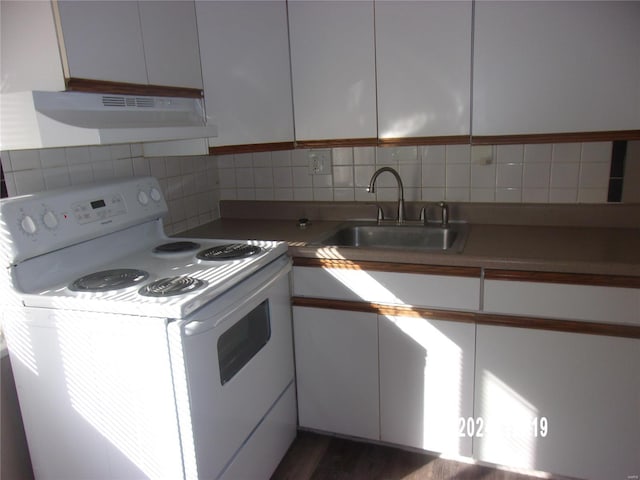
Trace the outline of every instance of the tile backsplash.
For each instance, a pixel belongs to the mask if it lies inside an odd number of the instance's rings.
[[[375,195],[367,192],[366,187],[375,170],[383,166],[391,166],[398,171],[404,183],[406,201],[429,201],[535,203],[603,203],[607,201],[610,173],[612,142],[591,142],[585,143],[538,144],[472,147],[468,145],[447,145],[412,147],[360,147],[331,149],[332,164],[326,173],[312,174],[309,165],[310,150],[303,149],[218,156],[220,198],[226,200],[391,201],[398,197],[394,178],[387,174],[379,176]],[[475,148],[488,149],[489,155],[476,155]]]
[[[124,144],[120,145],[59,148],[0,152],[8,195],[12,196],[39,192],[73,185],[91,183],[121,177],[152,175],[158,178],[169,207],[169,213],[164,220],[166,231],[171,234],[201,225],[219,217],[218,173],[215,160],[211,157],[166,157],[146,158],[142,156],[142,146],[138,144]]]

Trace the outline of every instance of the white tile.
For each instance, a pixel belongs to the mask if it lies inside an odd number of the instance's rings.
[[[409,187],[404,189],[404,195],[405,201],[412,202],[416,202],[421,200],[421,189],[417,187]]]
[[[149,176],[150,174],[149,162],[147,158],[143,157],[132,157],[133,165],[134,175],[139,176]]]
[[[356,147],[353,149],[354,165],[375,165],[376,147],[370,146],[372,147]]]
[[[314,188],[328,188],[333,187],[333,179],[332,175],[311,175],[312,180],[312,184]]]
[[[292,170],[293,183],[294,187],[311,187],[313,184],[312,177],[309,173],[308,167],[304,166],[293,166],[291,170]]]
[[[123,159],[113,160],[114,170],[114,175],[117,177],[129,177],[133,176],[133,161],[129,158],[125,158]]]
[[[376,159],[375,157],[376,167],[385,166],[396,167],[398,163],[393,150],[397,147],[377,147],[376,150]]]
[[[171,177],[167,179],[167,189],[165,192],[166,200],[169,201],[175,200],[184,197],[182,177]]]
[[[257,152],[253,154],[253,167],[272,167],[271,152]]]
[[[236,200],[237,198],[237,193],[235,188],[231,189],[221,188],[219,191],[221,201],[222,200]]]
[[[71,184],[71,179],[69,176],[69,168],[65,166],[64,167],[44,168],[42,170],[42,175],[44,179],[44,183],[47,190],[52,190],[56,188],[60,188],[67,187]]]
[[[470,164],[446,164],[446,182],[447,192],[450,187],[462,187],[468,189],[470,185]]]
[[[444,164],[446,159],[446,147],[443,145],[432,145],[421,147],[421,157],[423,165],[426,164]]]
[[[254,181],[254,175],[253,168],[247,168],[244,167],[235,169],[236,179],[236,185],[238,189],[252,188],[255,186]]]
[[[496,184],[496,163],[493,163],[485,165],[471,164],[471,187],[474,189],[494,189]],[[471,199],[473,200],[473,194]]]
[[[273,188],[274,184],[273,169],[269,167],[268,168],[262,167],[254,167],[253,171],[254,175],[254,183],[257,188]]]
[[[549,188],[551,175],[551,163],[525,163],[523,174],[523,188]]]
[[[421,195],[421,200],[429,202],[437,202],[441,201],[445,199],[445,190],[443,186],[439,188],[422,188]]]
[[[549,192],[549,199],[550,203],[576,203],[577,199],[577,188],[551,188]]]
[[[421,186],[421,164],[417,163],[410,164],[400,164],[398,168],[398,172],[403,182],[404,186],[408,188]]]
[[[190,174],[191,173],[195,172],[195,158],[193,157],[179,157],[180,171],[182,175]]]
[[[313,201],[333,201],[333,188],[313,188]]]
[[[312,201],[313,199],[313,190],[310,188],[294,188],[293,191],[293,199],[296,201]]]
[[[40,150],[40,159],[42,168],[66,167],[67,163],[66,153],[64,148],[51,148],[49,149],[44,149]]]
[[[418,154],[418,150],[417,146],[404,146],[392,148],[392,156],[398,164],[417,163],[419,162]]]
[[[386,187],[376,188],[375,194],[377,201],[394,202],[398,201],[398,192],[397,188]]]
[[[559,144],[554,144],[552,154],[552,163],[576,163],[580,161],[581,153],[581,143],[561,143]]]
[[[143,145],[140,143],[132,143],[134,144],[130,144],[131,155],[132,159],[134,157],[142,156],[144,152],[143,151]]]
[[[167,157],[165,160],[166,176],[168,177],[181,176],[181,158],[173,157]]]
[[[524,146],[524,163],[551,163],[552,158],[553,146],[552,144],[528,144]]]
[[[522,194],[522,201],[525,203],[549,203],[549,188],[524,188]]]
[[[501,164],[516,163],[518,164],[523,162],[524,158],[524,145],[497,145],[497,163]]]
[[[345,147],[338,148],[332,148],[332,155],[333,165],[353,165],[353,148]]]
[[[355,194],[353,188],[334,188],[334,201],[355,201]]]
[[[518,188],[522,187],[522,163],[513,164],[515,163],[499,163],[496,167],[496,187],[501,188]]]
[[[109,159],[110,160],[104,160],[100,162],[91,165],[93,170],[94,181],[108,180],[114,178],[114,168],[113,161]]]
[[[149,162],[151,175],[157,178],[164,178],[167,176],[166,161],[164,157],[155,158],[149,159]]]
[[[292,178],[292,174],[291,167],[287,166],[282,167],[273,167],[273,183],[276,188],[289,188],[293,186]]]
[[[354,178],[356,187],[367,187],[375,171],[375,166],[371,165],[363,166],[356,165],[354,168]]]
[[[303,166],[308,167],[309,163],[309,157],[310,149],[297,149],[292,152],[291,161],[291,166]]]
[[[355,201],[368,202],[374,202],[376,199],[375,194],[368,192],[365,188],[361,187],[355,187],[354,190],[354,195]]]
[[[93,170],[90,164],[78,164],[74,165],[69,165],[69,172],[72,186],[73,185],[83,184],[93,182]]]
[[[333,167],[333,183],[334,187],[342,188],[343,187],[354,187],[354,169],[352,165],[346,166],[337,165]]]
[[[274,191],[274,200],[283,201],[288,201],[293,200],[293,189],[291,188],[275,188]]]
[[[237,189],[237,199],[240,200],[255,200],[255,190],[253,189],[244,188],[241,188]]]
[[[91,162],[99,162],[109,160],[111,160],[111,150],[109,146],[90,146],[89,149],[89,154]]]
[[[14,172],[29,170],[40,169],[41,165],[39,153],[39,150],[15,150],[10,152],[11,166]]]
[[[231,188],[236,188],[236,178],[234,169],[223,169],[219,171],[219,182],[220,188],[226,189]]]
[[[117,145],[110,145],[110,151],[111,159],[115,160],[119,159],[128,158],[132,158],[131,152],[131,148],[129,144],[119,144]]]
[[[169,211],[171,218],[173,224],[178,222],[185,221],[187,217],[186,212],[184,201],[184,197],[180,197],[169,201],[168,204]]]
[[[472,187],[470,190],[470,200],[473,202],[495,202],[495,188],[478,188]]]
[[[581,161],[582,163],[599,162],[608,162],[611,160],[612,150],[612,142],[590,142],[582,144]]]
[[[443,188],[445,185],[446,171],[446,167],[444,163],[433,164],[427,163],[423,163],[421,171],[421,179],[422,177],[421,186],[424,187],[439,187]]]
[[[470,188],[466,187],[451,187],[447,186],[445,193],[445,200],[449,201],[464,202],[469,201],[470,195]]]
[[[193,173],[192,174],[184,175],[182,178],[183,186],[183,190],[185,195],[194,195],[197,191],[197,174]]]
[[[445,153],[447,165],[454,164],[469,164],[471,159],[471,149],[470,145],[447,145]]]
[[[71,147],[65,148],[65,152],[67,160],[68,165],[86,164],[91,162],[91,158],[89,152],[89,147],[83,146],[78,147]]]
[[[234,166],[237,168],[247,168],[253,166],[253,157],[251,153],[244,153],[240,154],[234,154]]]
[[[578,180],[580,167],[580,163],[553,163],[551,167],[551,181],[550,185],[552,189],[561,188],[576,188],[578,184]]]
[[[610,162],[604,163],[582,163],[580,169],[579,188],[607,188],[609,183],[610,169]]]
[[[511,203],[518,203],[522,201],[522,190],[518,188],[496,188],[495,196],[496,202]]]
[[[271,153],[272,159],[272,163],[274,167],[287,167],[291,166],[291,158],[292,152],[289,150],[283,150],[281,151],[275,151]]]
[[[215,157],[217,164],[218,168],[222,169],[225,168],[227,169],[236,167],[235,166],[234,161],[234,156],[231,154],[227,155],[220,155]]]
[[[606,203],[608,195],[608,188],[580,188],[578,192],[578,203]]]
[[[255,191],[255,199],[258,200],[274,200],[274,192],[273,188],[256,188]]]
[[[37,170],[27,170],[14,172],[14,178],[17,195],[22,195],[40,192],[45,190],[45,184],[42,170]]]

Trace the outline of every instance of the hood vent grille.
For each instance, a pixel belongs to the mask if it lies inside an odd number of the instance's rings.
[[[151,108],[155,107],[155,99],[151,97],[135,97],[113,96],[106,96],[102,96],[102,102],[103,106],[108,107],[130,107]]]

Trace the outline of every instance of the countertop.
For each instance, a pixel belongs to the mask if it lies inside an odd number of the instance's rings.
[[[295,220],[272,219],[268,220],[237,218],[223,218],[182,233],[180,237],[205,238],[281,240],[289,243],[291,256],[298,257],[343,259],[357,261],[376,261],[433,265],[462,266],[517,270],[628,276],[640,277],[640,228],[616,228],[471,224],[465,246],[461,253],[450,252],[351,247],[323,247],[313,244],[345,221],[314,220],[306,229],[299,229]]]

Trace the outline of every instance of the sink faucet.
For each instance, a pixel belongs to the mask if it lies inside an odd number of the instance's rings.
[[[372,177],[366,190],[371,193],[375,193],[375,182],[377,178],[381,173],[385,172],[389,172],[393,174],[397,181],[398,187],[398,196],[397,219],[397,223],[404,223],[405,219],[404,199],[403,184],[399,174],[396,170],[390,167],[383,167],[376,170]]]

